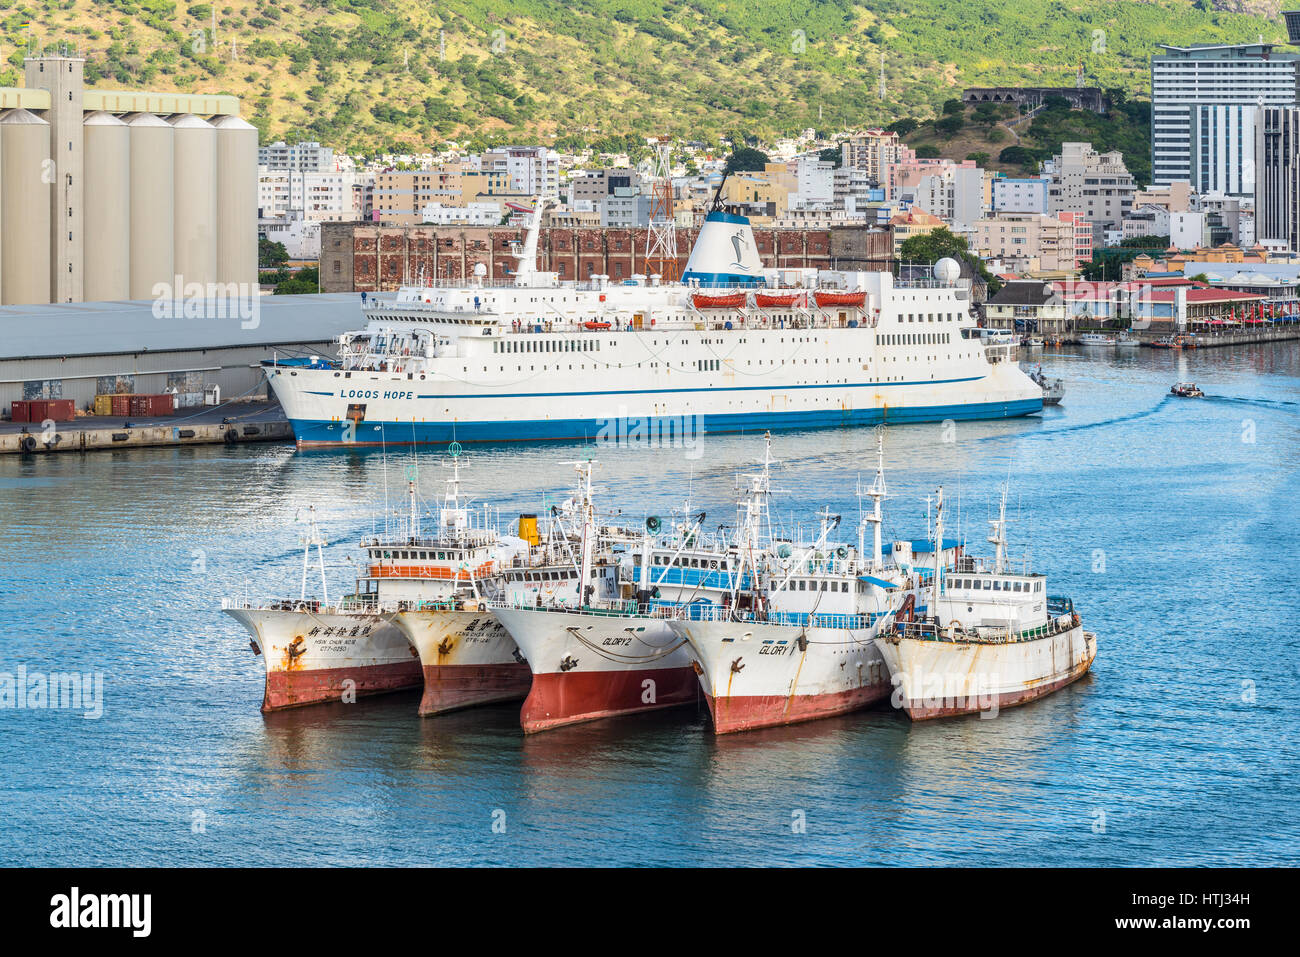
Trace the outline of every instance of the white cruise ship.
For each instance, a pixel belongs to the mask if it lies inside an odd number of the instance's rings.
[[[539,201],[517,259],[517,273],[512,284],[413,285],[364,305],[367,328],[339,337],[339,360],[270,361],[264,370],[301,447],[596,438],[621,420],[635,420],[649,428],[729,432],[1021,416],[1041,411],[1043,392],[1016,365],[1013,345],[983,343],[970,313],[969,289],[952,259],[937,263],[932,279],[901,281],[889,273],[763,268],[748,220],[717,208],[707,216],[680,283],[660,284],[654,276],[612,285],[604,276],[576,284],[535,269],[542,205]]]

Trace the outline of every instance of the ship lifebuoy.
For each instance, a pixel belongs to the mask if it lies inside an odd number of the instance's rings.
[[[487,608],[486,604],[479,601],[477,609],[480,612],[486,612]]]

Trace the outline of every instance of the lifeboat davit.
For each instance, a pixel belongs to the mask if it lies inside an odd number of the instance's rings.
[[[838,306],[849,306],[861,308],[865,303],[865,292],[827,292],[819,291],[814,294],[816,302],[819,307]]]
[[[695,294],[692,299],[694,306],[698,309],[721,308],[741,308],[745,303],[747,293],[741,292],[716,295]]]
[[[802,297],[803,293],[756,293],[755,298],[756,305],[760,307],[791,307]]]

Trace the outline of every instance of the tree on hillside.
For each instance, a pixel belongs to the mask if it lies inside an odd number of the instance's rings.
[[[759,150],[744,146],[736,148],[728,158],[725,167],[725,173],[748,171],[762,171],[769,160],[768,156]]]
[[[932,159],[939,158],[941,154],[939,148],[933,144],[920,144],[915,149],[916,158],[925,159]]]
[[[946,139],[950,139],[962,130],[964,123],[963,115],[957,115],[946,115],[934,122],[934,127],[937,132]]]
[[[898,134],[900,137],[908,135],[917,129],[919,125],[918,121],[910,117],[906,117],[895,121],[888,126],[887,130]]]
[[[945,116],[958,115],[962,115],[965,109],[964,105],[960,99],[953,98],[945,101],[942,106],[942,112]]]
[[[819,160],[831,162],[834,168],[838,168],[842,165],[843,153],[841,147],[831,147],[819,151]]]

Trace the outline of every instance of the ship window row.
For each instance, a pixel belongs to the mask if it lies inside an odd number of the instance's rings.
[[[461,553],[455,552],[438,551],[417,549],[418,550],[398,550],[382,552],[382,558],[397,560],[455,560],[462,557]]]
[[[956,313],[937,313],[914,314],[910,313],[906,315],[906,322],[912,322],[957,321],[958,317]]]
[[[592,339],[576,339],[572,340],[552,340],[494,341],[494,353],[520,353],[594,351],[600,351],[600,341]]]
[[[655,554],[652,558],[652,564],[660,566],[686,567],[716,570],[720,568],[724,570],[727,568],[727,561],[723,560],[709,559],[692,558],[680,556],[676,557]]]
[[[522,575],[522,580],[532,582],[549,582],[573,579],[577,577],[577,572],[571,568],[567,570],[553,571],[533,571],[527,572]]]
[[[1041,592],[1043,585],[1042,581],[1005,581],[1001,579],[971,579],[959,578],[949,580],[949,587],[958,589],[987,590],[1017,592]]]
[[[789,590],[808,591],[820,591],[845,592],[849,591],[848,582],[836,580],[808,580],[800,579],[791,582]]]
[[[951,341],[951,333],[908,333],[906,334],[886,334],[882,337],[884,345],[946,344]]]

